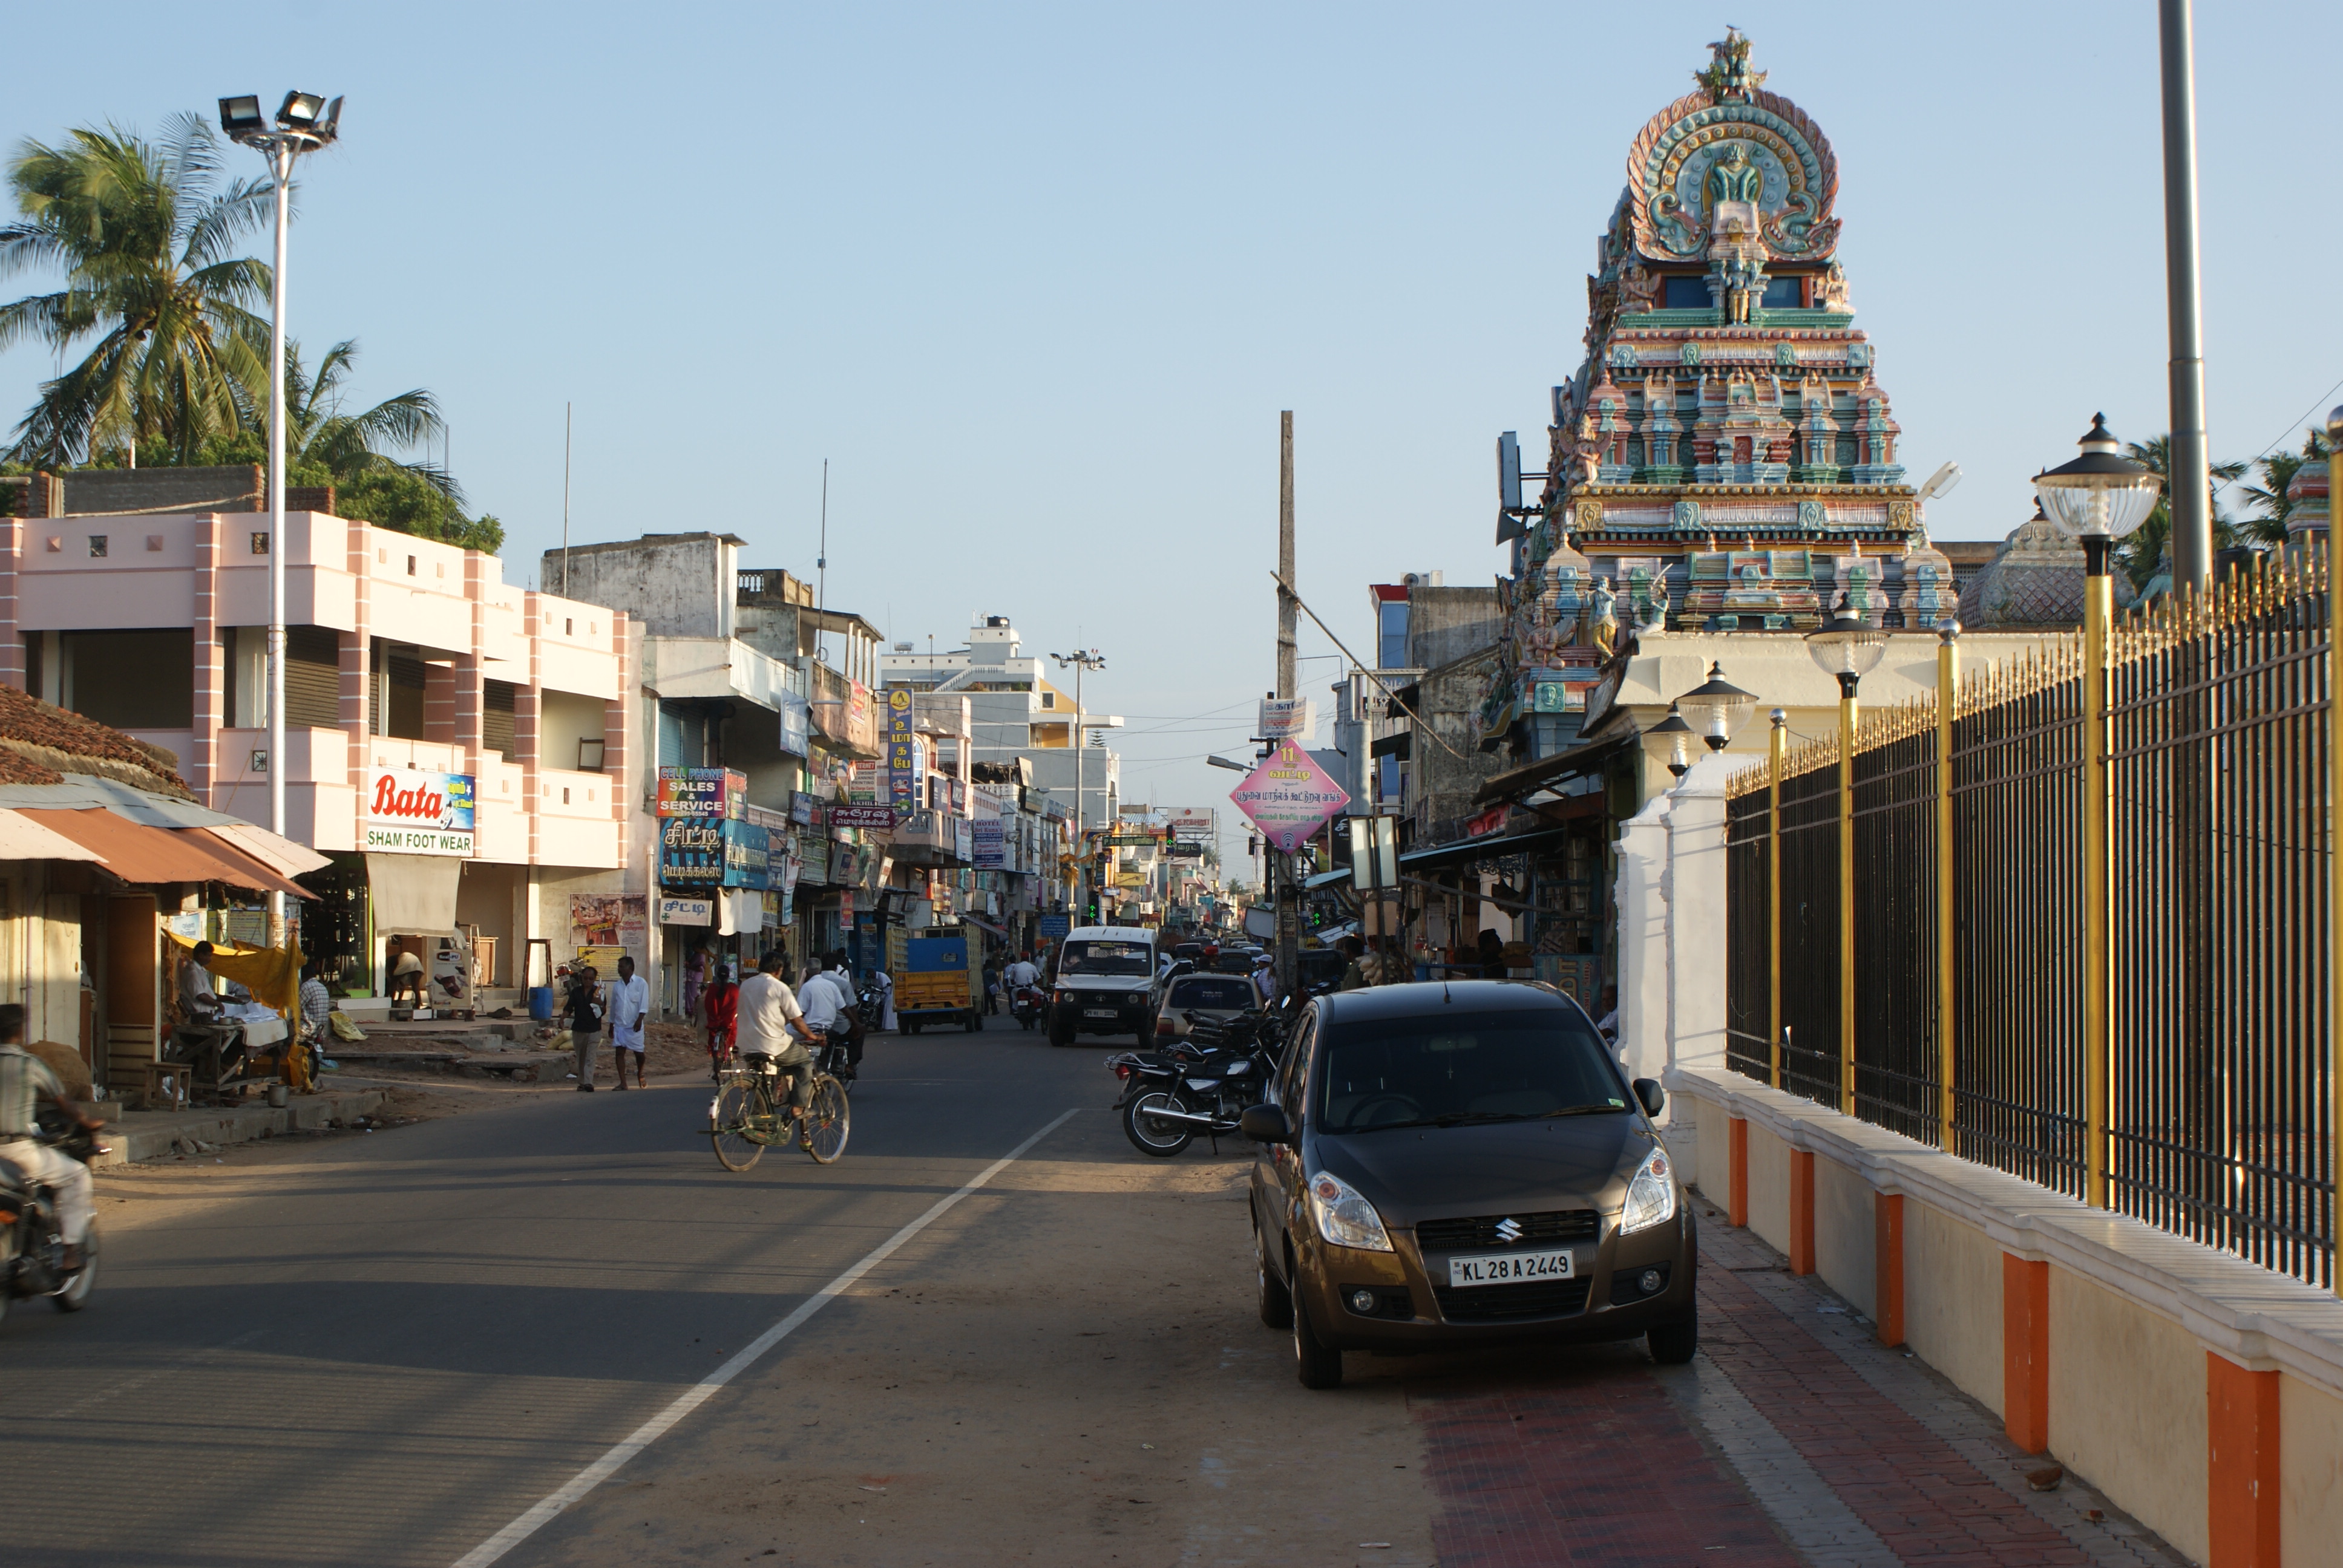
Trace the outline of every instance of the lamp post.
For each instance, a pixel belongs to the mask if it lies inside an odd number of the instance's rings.
[[[1839,920],[1838,1008],[1840,1023],[1838,1108],[1844,1114],[1854,1114],[1855,1088],[1855,920],[1854,889],[1854,762],[1860,681],[1883,659],[1888,640],[1885,631],[1866,623],[1842,597],[1837,614],[1805,639],[1809,654],[1820,668],[1835,678],[1839,689],[1839,809],[1837,852]]]
[[[1712,662],[1707,682],[1677,699],[1676,707],[1688,711],[1711,751],[1725,749],[1731,738],[1756,709],[1757,697],[1728,683],[1724,678],[1720,663]]]
[[[2338,515],[2343,515],[2343,405],[2331,410],[2326,425],[2329,444],[2328,524],[2325,558],[2329,645],[2328,689],[2329,801],[2343,801],[2343,594],[2337,593],[2336,572]],[[2343,854],[2329,853],[2329,1020],[2343,1020]],[[2330,1123],[2336,1141],[2329,1171],[2343,1171],[2343,1030],[2329,1022]],[[2334,1255],[2330,1261],[2331,1288],[2343,1292],[2343,1226],[2336,1226]]]
[[[269,371],[269,510],[266,743],[270,831],[282,836],[287,829],[284,765],[285,653],[286,642],[283,538],[286,487],[286,300],[290,180],[297,156],[326,147],[337,140],[343,97],[288,92],[271,126],[264,120],[257,95],[222,97],[218,102],[221,127],[229,139],[259,151],[267,159],[275,199]],[[272,891],[269,896],[268,940],[272,947],[285,942],[285,895]]]
[[[2108,732],[2107,695],[2108,634],[2113,610],[2109,562],[2113,543],[2135,531],[2155,508],[2159,481],[2147,467],[2120,457],[2119,444],[2097,414],[2074,460],[2034,477],[2044,514],[2065,534],[2080,540],[2086,554],[2083,693],[2083,970],[2082,1025],[2084,1059],[2086,1201],[2094,1207],[2108,1207],[2108,1140],[2111,1070],[2111,809],[2107,769]],[[2176,854],[2194,853],[2193,845],[2176,842]]]
[[[1076,751],[1076,828],[1075,839],[1078,866],[1087,868],[1089,863],[1084,843],[1083,792],[1086,777],[1084,717],[1082,696],[1083,675],[1090,669],[1103,669],[1105,662],[1099,649],[1078,649],[1070,654],[1051,654],[1062,670],[1070,666],[1075,670],[1077,708],[1072,739]],[[1076,893],[1077,917],[1084,903],[1083,888],[1078,883]]]
[[[1673,702],[1667,718],[1643,733],[1640,739],[1647,757],[1653,763],[1664,767],[1679,781],[1690,769],[1689,748],[1696,733]]]

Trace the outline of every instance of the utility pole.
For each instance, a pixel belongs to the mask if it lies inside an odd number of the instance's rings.
[[[1295,696],[1298,601],[1294,588],[1294,479],[1292,410],[1281,413],[1279,509],[1279,568],[1276,698],[1288,700]],[[1276,985],[1281,995],[1293,995],[1298,986],[1298,925],[1300,889],[1292,855],[1272,849],[1268,853],[1274,887]]]
[[[2169,437],[2167,488],[2173,583],[2204,592],[2213,579],[2209,458],[2203,392],[2197,140],[2194,106],[2192,0],[2159,0],[2169,336]]]

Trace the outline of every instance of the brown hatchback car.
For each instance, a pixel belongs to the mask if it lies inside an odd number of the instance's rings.
[[[1697,1347],[1694,1226],[1673,1163],[1652,1124],[1664,1102],[1656,1081],[1627,1081],[1575,1001],[1546,987],[1503,980],[1384,986],[1318,998],[1304,1013],[1272,1086],[1272,1101],[1244,1112],[1242,1130],[1258,1143],[1251,1191],[1262,1321],[1292,1332],[1299,1379],[1313,1389],[1338,1385],[1345,1349],[1389,1354],[1483,1343],[1645,1337],[1654,1361],[1685,1362]]]

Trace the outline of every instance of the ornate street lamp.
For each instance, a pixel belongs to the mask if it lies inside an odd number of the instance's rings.
[[[1887,633],[1866,623],[1849,605],[1843,591],[1837,614],[1805,639],[1810,656],[1820,668],[1835,677],[1839,686],[1839,817],[1837,836],[1840,1060],[1838,1109],[1845,1114],[1854,1114],[1855,1081],[1855,984],[1854,866],[1854,762],[1860,679],[1877,667],[1886,653]]]
[[[1655,764],[1665,767],[1671,774],[1680,780],[1690,769],[1690,749],[1696,733],[1682,715],[1675,704],[1672,704],[1668,718],[1643,732],[1640,739],[1648,758]]]
[[[2113,611],[2109,561],[2113,543],[2137,530],[2155,508],[2160,482],[2145,466],[2125,459],[2102,415],[2079,441],[2080,457],[2034,477],[2044,514],[2066,536],[2079,539],[2086,552],[2083,692],[2083,990],[2081,1004],[2084,1055],[2086,1201],[2097,1208],[2108,1206],[2107,1138],[2111,1074],[2111,814],[2107,762],[2109,738],[2107,695],[2109,632]]]
[[[1712,663],[1707,682],[1677,699],[1677,707],[1689,712],[1711,750],[1723,750],[1735,732],[1754,712],[1758,701],[1755,696],[1725,681],[1720,663]]]

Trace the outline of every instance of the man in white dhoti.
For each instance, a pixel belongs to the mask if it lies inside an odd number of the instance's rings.
[[[645,1075],[646,1045],[644,1033],[649,1004],[648,980],[636,973],[632,956],[621,956],[618,965],[618,981],[608,989],[608,1018],[620,1091],[628,1089],[627,1071],[631,1059],[637,1088],[646,1087]]]

